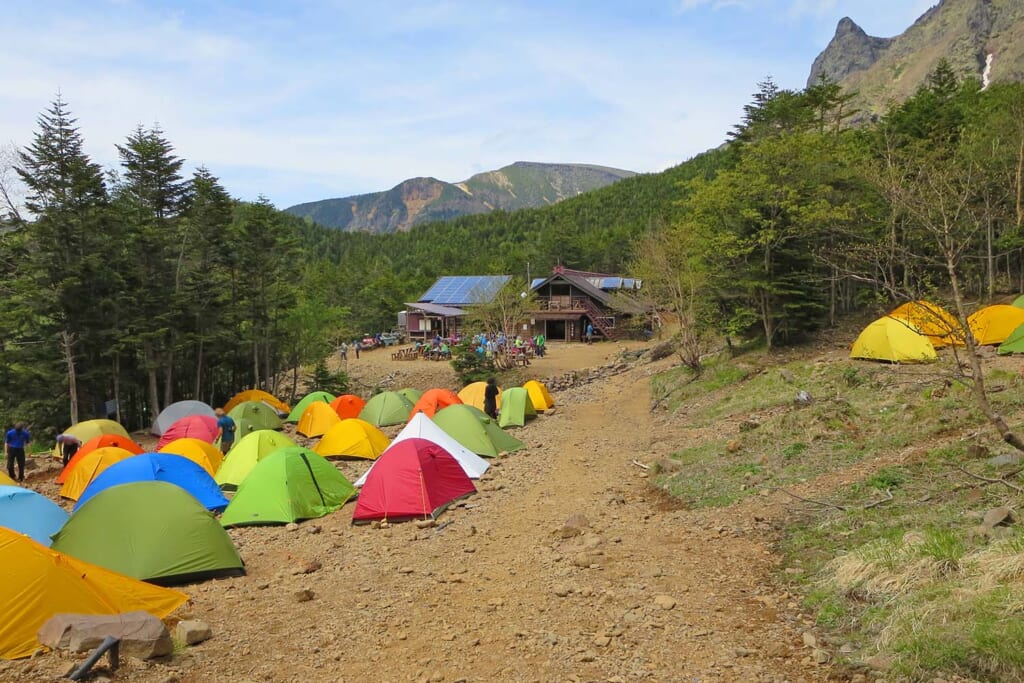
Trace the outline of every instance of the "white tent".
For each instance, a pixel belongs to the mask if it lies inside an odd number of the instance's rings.
[[[421,438],[432,442],[442,447],[455,458],[469,478],[478,479],[486,472],[490,465],[487,461],[469,450],[444,431],[426,415],[421,412],[416,414],[395,438],[391,443],[390,447],[404,440],[412,438]],[[353,484],[357,487],[362,487],[365,483],[369,470]],[[378,459],[387,457],[389,451],[385,450]]]
[[[214,410],[206,403],[194,400],[184,400],[172,404],[163,409],[154,422],[151,431],[155,435],[161,435],[172,425],[181,418],[197,415],[203,415],[211,417],[215,416]]]

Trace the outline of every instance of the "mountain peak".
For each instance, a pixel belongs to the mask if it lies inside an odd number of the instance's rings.
[[[404,231],[417,224],[498,210],[510,211],[521,208],[545,206],[604,186],[635,174],[629,171],[594,165],[519,161],[499,169],[478,173],[459,183],[450,183],[431,177],[411,178],[384,192],[316,201],[289,207],[286,212],[309,218],[323,225],[349,231],[386,232]]]
[[[870,36],[855,22],[849,17],[843,17],[838,23],[835,34],[826,48],[814,62],[808,80],[808,86],[816,84],[823,78],[836,82],[841,81],[853,72],[866,70],[875,64],[891,43],[891,39],[879,38]]]

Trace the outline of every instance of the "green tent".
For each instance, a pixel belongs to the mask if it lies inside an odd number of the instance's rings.
[[[274,409],[261,401],[246,401],[235,406],[228,414],[237,423],[243,419],[253,428],[249,431],[255,431],[263,429],[278,430],[283,427],[283,422]],[[240,439],[244,432],[236,437]]]
[[[259,462],[241,485],[220,520],[224,527],[248,525],[283,524],[299,520],[321,517],[340,508],[355,495],[355,488],[337,469],[321,456],[307,448],[296,446],[279,449]]]
[[[464,404],[447,406],[435,414],[434,421],[439,427],[472,452],[485,457],[496,457],[500,452],[520,450],[525,444],[502,430],[497,423],[480,410],[472,406]]]
[[[409,419],[413,406],[402,394],[394,391],[385,391],[374,396],[367,402],[360,413],[359,418],[377,427],[395,425],[406,423]]]
[[[314,391],[304,397],[296,404],[287,417],[285,421],[288,422],[296,423],[301,419],[302,415],[311,403],[321,401],[330,404],[336,397],[328,392],[322,391]]]
[[[1024,353],[1024,323],[1013,330],[1004,342],[1001,343],[996,352],[1001,355],[1006,355],[1014,353]]]
[[[221,466],[216,472],[215,479],[222,489],[231,490],[238,487],[259,461],[278,449],[297,445],[289,437],[279,432],[268,430],[259,430],[244,436],[236,442],[225,458]]]
[[[1024,308],[1024,294],[1022,294],[1013,301],[1011,305],[1020,308]]]
[[[162,481],[142,481],[113,486],[97,494],[86,502],[53,537],[52,549],[125,575],[161,585],[171,585],[218,577],[244,575],[244,563],[230,538],[212,514],[188,492],[176,485]]]
[[[503,428],[514,426],[524,426],[526,420],[537,416],[536,410],[526,388],[514,387],[503,391],[500,396],[500,411],[498,419],[498,425]]]
[[[407,387],[397,390],[397,392],[407,399],[411,405],[415,405],[421,397],[423,392],[414,388]]]

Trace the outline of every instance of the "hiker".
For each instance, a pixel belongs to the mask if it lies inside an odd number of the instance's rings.
[[[546,341],[545,335],[542,333],[536,336],[534,340],[535,352],[537,357],[542,358],[544,357],[546,349],[545,347]]]
[[[218,430],[217,436],[220,437],[220,442],[221,452],[225,454],[230,450],[233,445],[235,438],[236,425],[234,420],[228,415],[224,413],[223,408],[217,408],[215,412]]]
[[[355,358],[359,360],[361,348],[361,343],[359,339],[353,341],[353,346],[355,353]]]
[[[495,379],[492,377],[487,379],[484,395],[484,412],[493,419],[497,419],[497,407],[496,403],[499,392]]]
[[[66,467],[68,463],[82,445],[80,440],[76,437],[72,435],[63,433],[57,436],[56,441],[57,447],[62,459],[62,463]]]
[[[340,359],[343,363],[347,361],[347,357],[348,345],[343,340],[339,348]]]
[[[31,434],[25,427],[24,423],[19,421],[11,429],[6,432],[4,442],[4,451],[6,459],[8,475],[11,479],[15,479],[15,470],[14,465],[16,460],[18,465],[18,482],[24,482],[25,457],[26,449],[31,444]]]
[[[586,328],[586,333],[585,331],[586,339],[586,344],[592,344],[593,340],[593,335],[594,329],[592,323],[588,321]]]

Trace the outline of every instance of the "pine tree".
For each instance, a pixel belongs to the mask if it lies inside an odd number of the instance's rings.
[[[40,118],[32,144],[20,152],[17,173],[27,188],[26,207],[36,218],[25,226],[28,237],[26,258],[19,274],[30,286],[25,291],[27,308],[38,318],[42,340],[58,352],[64,366],[71,423],[77,422],[79,411],[79,355],[97,328],[93,307],[95,289],[104,277],[104,233],[107,227],[107,194],[101,170],[83,151],[83,140],[65,103],[59,95]]]

